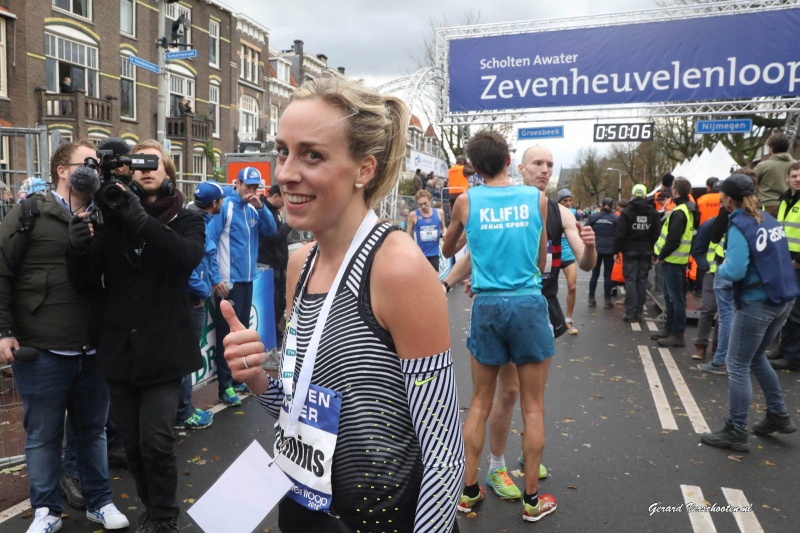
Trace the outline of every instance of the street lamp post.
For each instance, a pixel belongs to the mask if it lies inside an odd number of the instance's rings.
[[[607,168],[608,171],[614,171],[618,172],[619,176],[618,193],[618,201],[621,200],[622,177],[620,170],[612,168]]]

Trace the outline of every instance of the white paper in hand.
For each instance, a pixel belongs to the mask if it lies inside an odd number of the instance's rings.
[[[280,469],[276,464],[269,466],[272,458],[255,439],[250,445],[195,504],[187,511],[190,516],[204,532],[214,533],[224,531],[228,533],[252,533],[292,487],[292,482]]]

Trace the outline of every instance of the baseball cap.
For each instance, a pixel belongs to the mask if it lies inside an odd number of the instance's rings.
[[[562,189],[557,192],[557,202],[559,202],[566,198],[570,198],[574,196],[573,195],[569,189],[565,188]]]
[[[277,184],[272,184],[269,189],[268,196],[272,196],[276,194],[280,196],[282,196],[281,190],[279,185]]]
[[[723,180],[721,187],[721,191],[735,200],[740,201],[747,196],[755,195],[755,189],[753,181],[749,176],[742,174],[734,174]]]
[[[257,168],[253,167],[245,167],[239,171],[238,176],[238,181],[242,182],[246,185],[261,185],[261,179],[262,177],[260,172]]]
[[[645,185],[641,184],[636,184],[632,189],[632,197],[637,198],[642,198],[646,196],[647,194],[647,190]]]
[[[194,197],[196,201],[208,206],[220,198],[224,196],[224,192],[220,184],[214,181],[207,181],[198,185],[198,186],[194,191]]]
[[[613,199],[609,197],[605,197],[602,202],[602,205],[605,206],[612,206],[615,204],[614,203]]]

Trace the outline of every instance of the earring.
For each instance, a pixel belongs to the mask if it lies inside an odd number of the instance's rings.
[[[359,189],[363,188],[364,185],[360,181],[355,184],[355,186],[358,190]]]

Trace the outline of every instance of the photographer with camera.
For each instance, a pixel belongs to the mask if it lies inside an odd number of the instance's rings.
[[[68,410],[74,446],[77,452],[82,496],[87,506],[86,519],[102,524],[106,529],[119,529],[129,526],[128,520],[113,504],[106,453],[105,425],[109,403],[106,385],[100,374],[98,348],[100,339],[102,295],[97,289],[80,294],[69,284],[66,257],[70,237],[69,224],[75,213],[84,213],[91,204],[91,194],[78,191],[71,183],[71,173],[86,172],[85,159],[96,155],[93,146],[85,141],[62,144],[57,148],[50,162],[50,174],[56,188],[48,193],[37,193],[14,207],[0,227],[0,366],[12,362],[14,377],[23,400],[27,463],[30,482],[30,502],[35,514],[28,533],[40,533],[60,530],[63,504],[59,488],[64,417]],[[14,352],[21,346],[37,348],[39,356],[34,360],[14,360]]]
[[[95,312],[104,317],[100,343],[100,370],[108,382],[112,411],[145,512],[139,519],[140,530],[147,532],[178,532],[177,467],[174,436],[172,429],[183,376],[200,368],[202,363],[198,342],[192,326],[191,311],[186,290],[190,275],[203,258],[205,231],[203,220],[183,208],[183,196],[174,186],[176,171],[170,156],[156,140],[147,140],[136,144],[129,159],[117,158],[110,161],[102,153],[103,184],[94,197],[102,211],[102,223],[85,224],[78,216],[71,221],[68,261],[70,279],[80,290],[91,290],[103,286],[105,293],[105,306]],[[132,166],[133,181],[128,188],[111,176],[110,169],[124,164]],[[157,169],[149,163],[157,159]]]

